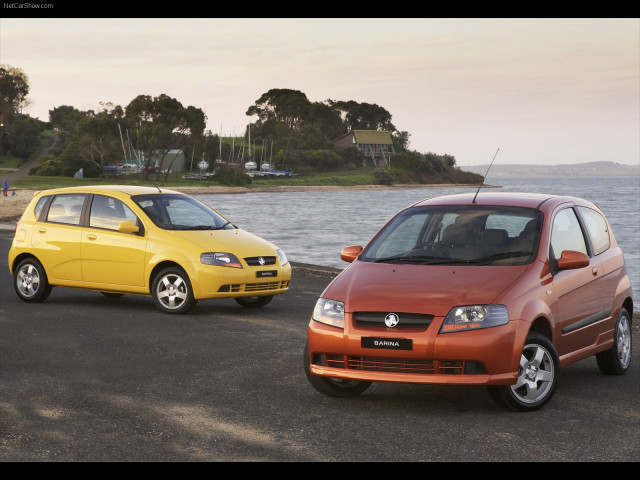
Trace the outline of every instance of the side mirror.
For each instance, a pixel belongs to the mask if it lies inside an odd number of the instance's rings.
[[[562,251],[561,257],[557,261],[557,266],[559,270],[564,269],[574,269],[581,268],[585,267],[589,265],[589,257],[585,254],[581,252],[574,251],[568,250]]]
[[[349,246],[341,250],[340,259],[346,262],[351,263],[356,259],[363,249],[361,246]]]
[[[139,228],[134,221],[130,220],[126,220],[122,222],[121,222],[118,227],[118,231],[124,233],[135,233],[139,232]]]

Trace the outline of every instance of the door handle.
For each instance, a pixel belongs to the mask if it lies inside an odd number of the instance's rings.
[[[42,227],[39,227],[38,230],[38,232],[42,234],[46,233],[46,228]]]
[[[597,267],[593,267],[592,269],[592,273],[594,276],[598,274],[598,269]]]
[[[93,234],[88,234],[87,237],[88,240],[93,240],[97,239],[97,235]]]

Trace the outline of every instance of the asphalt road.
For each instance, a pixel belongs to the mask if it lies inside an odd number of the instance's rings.
[[[301,363],[308,319],[316,299],[334,274],[294,264],[292,288],[263,309],[247,310],[231,300],[201,301],[190,315],[175,316],[158,313],[150,298],[130,296],[110,300],[99,293],[57,288],[43,304],[26,304],[16,297],[6,263],[12,231],[0,230],[0,462],[127,461],[397,462],[412,461],[637,461],[640,453],[640,370],[638,317],[633,328],[634,364],[628,374],[618,377],[601,375],[593,357],[563,369],[555,397],[544,409],[530,413],[511,412],[494,403],[483,387],[452,387],[376,384],[358,398],[336,399],[321,396],[307,383]]]

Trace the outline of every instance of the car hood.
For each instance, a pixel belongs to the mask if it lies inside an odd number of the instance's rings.
[[[272,256],[276,254],[277,247],[273,244],[253,234],[241,229],[230,229],[226,230],[166,230],[171,235],[190,242],[195,245],[201,248],[203,252],[221,252],[232,253],[240,258],[248,256]]]
[[[441,316],[446,315],[453,306],[493,303],[496,297],[526,271],[529,266],[437,266],[380,264],[356,261],[343,271],[327,288],[322,296],[344,302],[346,312],[365,311],[380,311],[421,312]]]

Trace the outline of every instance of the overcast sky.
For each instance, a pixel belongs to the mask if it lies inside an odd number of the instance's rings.
[[[185,105],[203,109],[208,118],[208,127],[214,134],[241,135],[252,118],[244,114],[262,94],[275,87],[300,90],[314,103],[330,99],[376,104],[390,112],[396,129],[410,133],[410,149],[455,156],[458,166],[488,164],[500,147],[498,162],[552,164],[604,161],[640,165],[640,18],[441,19],[227,18],[161,19],[4,18],[0,20],[0,64],[21,68],[29,78],[31,105],[23,112],[47,121],[49,110],[66,104],[82,110],[101,110],[100,101],[125,106],[138,95],[169,95]]]

